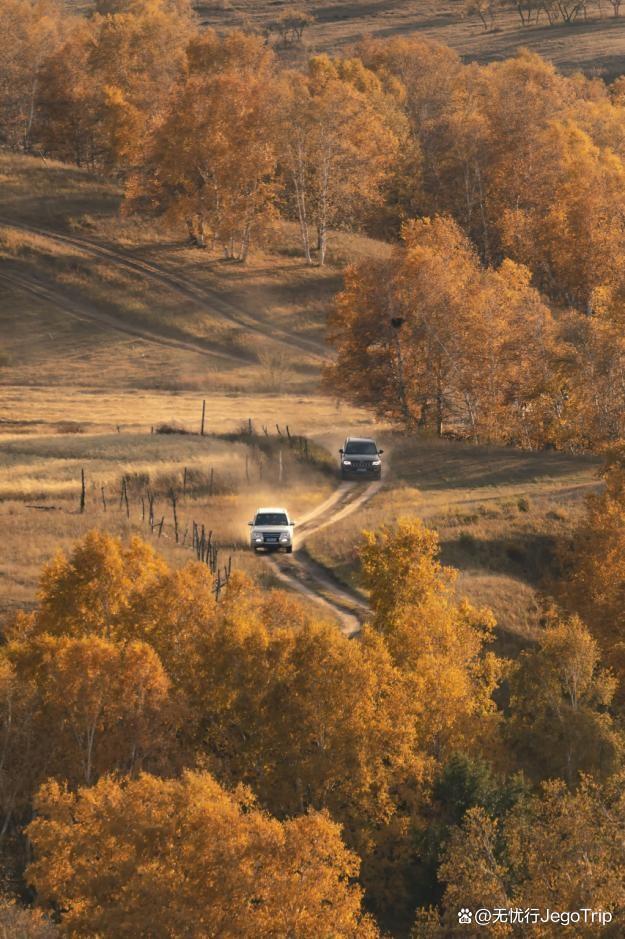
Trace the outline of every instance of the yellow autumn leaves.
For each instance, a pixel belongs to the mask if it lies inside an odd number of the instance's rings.
[[[359,550],[364,584],[370,592],[373,619],[356,640],[348,640],[298,600],[234,574],[218,604],[204,566],[193,563],[173,572],[147,545],[92,532],[68,556],[58,555],[44,571],[37,608],[17,618],[0,653],[0,802],[4,831],[24,829],[35,854],[26,874],[41,903],[60,910],[61,933],[72,936],[211,935],[376,936],[378,928],[362,904],[384,921],[408,922],[420,903],[414,935],[448,935],[459,898],[515,901],[536,892],[548,853],[540,840],[551,825],[577,833],[569,856],[557,859],[559,878],[544,902],[571,901],[567,887],[589,839],[585,818],[614,813],[625,746],[620,724],[623,675],[619,638],[593,624],[594,636],[577,616],[550,612],[536,643],[511,664],[488,650],[494,626],[491,614],[457,598],[454,572],[439,563],[437,537],[414,519],[365,534]],[[606,904],[618,904],[619,845],[600,827],[601,844],[593,845],[586,892],[603,883]],[[589,560],[600,501],[590,502],[585,535],[567,603],[578,607],[580,577],[590,598],[600,586]],[[607,531],[599,548],[618,592],[622,577],[612,563],[617,528]],[[604,501],[622,502],[618,454]],[[427,910],[425,901],[443,891],[440,910]],[[506,691],[506,711],[494,704]]]
[[[487,753],[497,718],[490,696],[499,676],[498,659],[483,654],[492,626],[490,618],[453,599],[450,574],[439,566],[436,539],[416,522],[407,522],[397,531],[369,537],[362,555],[377,610],[375,623],[352,642],[280,591],[264,591],[236,573],[218,605],[204,567],[195,563],[173,572],[139,539],[126,544],[94,531],[67,557],[59,555],[44,572],[38,606],[32,614],[19,616],[0,655],[2,750],[1,800],[4,823],[27,821],[37,788],[37,819],[28,830],[38,859],[28,875],[41,895],[68,907],[66,929],[123,936],[116,918],[126,909],[129,922],[150,922],[159,891],[173,890],[178,878],[210,877],[210,865],[229,867],[212,887],[222,900],[190,905],[195,886],[172,902],[172,916],[207,917],[214,930],[220,910],[238,909],[237,890],[247,896],[239,914],[249,916],[248,934],[271,935],[263,917],[286,917],[296,935],[314,935],[329,916],[338,917],[336,935],[366,935],[374,927],[360,914],[360,891],[349,885],[362,864],[361,881],[381,908],[405,902],[397,885],[411,868],[410,827],[437,765],[465,741]],[[258,873],[258,898],[244,874],[247,862]],[[249,786],[259,806],[241,810],[253,797],[235,794],[241,784]],[[391,609],[383,587],[389,577],[398,587]],[[127,884],[129,859],[139,864],[135,887]],[[211,826],[231,828],[218,849]],[[195,812],[207,815],[191,840]],[[178,818],[176,805],[187,805],[191,815]],[[294,879],[291,898],[277,896]],[[311,876],[294,875],[309,863]],[[185,766],[202,770],[181,775]],[[382,871],[396,871],[390,882]]]

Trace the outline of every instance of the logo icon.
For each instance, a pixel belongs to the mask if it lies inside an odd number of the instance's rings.
[[[459,924],[464,925],[468,925],[472,923],[472,912],[467,908],[461,908],[458,913]]]

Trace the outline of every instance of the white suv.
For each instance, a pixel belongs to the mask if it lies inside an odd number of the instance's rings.
[[[248,523],[251,528],[250,541],[251,546],[257,553],[260,549],[275,550],[283,549],[288,553],[292,553],[293,547],[293,528],[295,523],[289,519],[287,511],[282,508],[269,507],[258,509],[253,520]]]

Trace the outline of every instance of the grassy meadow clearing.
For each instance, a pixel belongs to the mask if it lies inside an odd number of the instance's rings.
[[[324,340],[325,311],[341,284],[340,270],[347,260],[389,253],[391,247],[361,236],[345,234],[334,237],[327,269],[319,270],[303,265],[296,251],[296,232],[290,224],[277,227],[267,252],[256,253],[245,266],[227,261],[217,254],[188,247],[181,228],[174,231],[118,218],[119,193],[111,183],[99,182],[86,172],[52,161],[0,154],[0,179],[4,195],[0,212],[0,256],[4,278],[0,320],[3,348],[0,363],[0,378],[5,384],[10,374],[18,384],[37,385],[64,382],[70,385],[257,393],[307,393],[316,388],[326,355]]]
[[[495,7],[495,18],[486,28],[476,13],[468,14],[463,0],[433,3],[429,0],[400,0],[390,3],[384,1],[355,3],[351,0],[335,0],[330,4],[307,0],[303,7],[315,20],[304,32],[304,42],[309,51],[328,51],[347,48],[365,35],[389,38],[415,33],[448,44],[467,60],[492,61],[514,55],[520,47],[527,47],[553,62],[564,71],[584,70],[609,76],[620,73],[625,63],[623,52],[625,20],[614,14],[613,5],[601,2],[591,3],[570,22],[555,22],[550,26],[545,12],[529,25],[523,25],[515,7]],[[234,3],[229,0],[197,0],[196,7],[203,23],[218,29],[241,27],[263,29],[275,21],[282,8],[269,0],[260,3],[250,0]],[[284,55],[295,57],[302,51],[292,47],[282,51]]]
[[[21,282],[3,282],[0,297],[0,509],[5,544],[0,569],[0,614],[6,617],[34,600],[39,568],[59,547],[66,549],[94,524],[119,533],[147,534],[177,564],[193,555],[174,543],[169,489],[181,489],[185,466],[196,482],[180,505],[180,537],[193,519],[215,530],[219,542],[235,552],[237,565],[266,574],[263,562],[243,550],[248,516],[259,503],[284,502],[296,517],[324,500],[337,482],[326,469],[286,460],[279,480],[277,427],[317,440],[333,457],[346,433],[384,435],[390,464],[383,490],[351,516],[310,538],[306,550],[352,587],[358,584],[356,549],[361,530],[416,514],[440,532],[444,561],[460,568],[459,589],[475,602],[492,606],[504,635],[525,639],[532,635],[540,616],[539,590],[550,567],[555,540],[571,529],[586,493],[598,486],[593,458],[478,448],[449,441],[409,440],[391,434],[362,409],[341,404],[318,392],[323,357],[227,321],[216,296],[266,326],[274,323],[295,339],[322,345],[325,316],[348,260],[389,253],[390,247],[361,236],[334,235],[327,269],[308,268],[296,254],[296,232],[286,224],[276,231],[272,246],[243,265],[224,262],[211,252],[185,247],[180,232],[166,232],[118,216],[119,194],[114,187],[82,171],[37,158],[2,155],[0,161],[4,200],[0,215],[0,270]],[[272,434],[273,457],[260,457],[244,440],[226,441],[219,435],[236,433],[251,418],[256,432]],[[157,520],[166,517],[160,539],[149,531],[140,502],[148,486],[157,492]],[[128,257],[181,277],[172,286],[123,263]],[[118,500],[123,476],[130,480],[130,519]],[[84,467],[87,481],[87,511],[79,513],[80,473]],[[180,283],[207,290],[204,300],[181,294]],[[107,245],[120,255],[95,255],[93,245]],[[32,283],[52,292],[43,298],[25,288]],[[151,433],[164,424],[188,434]],[[221,357],[205,354],[218,335]],[[81,245],[56,240],[55,235],[76,237]],[[203,399],[206,437],[199,437]],[[136,328],[137,335],[124,334],[117,326]]]
[[[247,551],[248,522],[258,505],[286,502],[295,518],[311,510],[333,490],[333,480],[327,469],[324,451],[316,447],[307,461],[297,447],[289,447],[288,438],[260,436],[246,441],[243,435],[218,436],[143,432],[112,433],[87,431],[83,433],[32,433],[1,436],[2,464],[0,468],[0,517],[4,534],[0,578],[0,620],[33,604],[40,568],[57,549],[67,550],[91,528],[102,528],[125,538],[135,534],[148,540],[176,567],[193,559],[193,522],[211,532],[220,551],[218,565],[225,565],[231,555],[233,566],[263,578],[266,574],[264,562]],[[86,497],[84,512],[80,510],[81,472],[85,469]],[[179,539],[176,543],[171,492],[175,497]],[[153,524],[150,524],[150,496],[153,496]]]
[[[507,652],[536,635],[541,613],[541,593],[554,569],[554,553],[559,540],[567,536],[578,518],[586,495],[600,488],[596,470],[601,463],[593,457],[521,452],[508,448],[478,447],[453,441],[403,439],[398,435],[383,436],[388,466],[385,486],[357,515],[338,521],[329,539],[324,532],[311,537],[306,548],[314,559],[334,569],[336,575],[352,587],[359,588],[357,546],[360,532],[396,522],[400,518],[418,517],[439,533],[443,562],[459,569],[458,591],[477,605],[486,605],[494,611]]]
[[[194,251],[182,245],[180,233],[164,233],[118,217],[119,195],[114,186],[63,164],[6,154],[0,157],[3,198],[0,220],[0,366],[0,510],[4,532],[0,574],[0,619],[33,602],[40,568],[58,548],[66,549],[94,525],[122,535],[139,534],[152,540],[173,563],[181,564],[193,557],[190,546],[193,520],[213,530],[224,560],[233,552],[235,565],[265,576],[264,563],[245,550],[248,518],[259,504],[286,503],[295,517],[324,501],[335,483],[322,462],[301,461],[288,444],[287,433],[323,439],[333,427],[364,433],[371,423],[368,414],[319,394],[320,369],[324,361],[323,324],[345,257],[387,248],[354,235],[336,239],[334,263],[325,271],[306,268],[293,252],[294,233],[287,227],[277,233],[273,253],[254,257],[246,267],[225,263],[209,252]],[[218,306],[223,295],[241,315],[268,326],[264,335],[230,322]],[[151,270],[146,274],[126,263],[130,258],[151,264],[157,272],[174,270],[181,277],[170,287]],[[165,517],[160,537],[147,523],[146,490],[154,491],[156,523]],[[185,545],[175,545],[170,489],[178,493],[179,538]],[[237,431],[251,420],[265,452]],[[114,255],[94,254],[92,236],[97,226],[98,243],[114,247]],[[128,482],[130,518],[119,499],[122,478]],[[82,468],[87,484],[85,513],[79,511]],[[282,327],[294,343],[274,341],[271,333]],[[307,353],[306,341],[317,345],[321,352]],[[58,235],[79,238],[80,244],[56,239]],[[200,436],[203,403],[205,436]],[[187,468],[186,494],[180,495]],[[177,433],[158,433],[162,425]]]

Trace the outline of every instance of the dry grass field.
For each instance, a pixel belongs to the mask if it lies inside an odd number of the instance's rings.
[[[0,506],[4,541],[0,561],[0,618],[34,599],[39,568],[59,547],[66,548],[94,524],[119,533],[137,532],[152,539],[140,500],[148,486],[157,493],[156,518],[166,517],[158,546],[176,564],[193,557],[188,546],[175,546],[168,489],[181,490],[185,466],[192,481],[179,507],[181,537],[193,520],[213,530],[223,552],[235,550],[237,565],[263,572],[262,562],[238,552],[247,535],[246,521],[260,503],[286,502],[296,517],[325,499],[334,484],[326,471],[297,461],[286,443],[286,432],[316,437],[335,425],[356,431],[369,425],[368,415],[319,394],[319,373],[327,354],[323,341],[325,311],[340,283],[341,256],[323,272],[306,268],[293,252],[293,233],[287,228],[276,232],[272,253],[254,257],[247,266],[226,264],[212,254],[185,248],[178,233],[166,233],[118,219],[119,195],[113,186],[76,169],[40,159],[0,154],[3,199],[0,214]],[[214,435],[231,434],[250,421],[265,441],[264,427],[276,440],[270,457],[244,442],[223,441]],[[335,241],[335,250],[350,256],[387,249],[363,238],[345,236]],[[120,482],[125,475],[131,491],[130,519],[119,505]],[[86,513],[79,513],[80,474],[84,467],[87,480]],[[153,434],[163,424],[189,433]],[[206,436],[199,437],[203,400]],[[284,449],[282,478],[277,458]]]
[[[594,459],[482,449],[450,442],[401,440],[361,410],[340,404],[319,393],[320,369],[328,353],[322,343],[325,316],[345,262],[390,250],[366,238],[336,235],[328,269],[307,268],[295,252],[296,234],[286,226],[276,231],[272,247],[243,267],[184,246],[178,233],[160,231],[117,217],[119,196],[114,187],[78,170],[30,157],[0,157],[3,197],[0,218],[0,509],[3,539],[0,567],[0,618],[34,602],[39,567],[60,547],[64,548],[95,524],[119,533],[137,532],[151,539],[176,564],[193,557],[188,545],[175,545],[168,489],[180,491],[185,467],[192,482],[180,504],[180,538],[193,520],[213,529],[225,555],[234,551],[236,565],[268,576],[264,563],[243,550],[247,521],[257,504],[284,502],[296,518],[327,498],[336,482],[325,467],[298,463],[276,431],[304,434],[334,454],[345,433],[384,435],[391,462],[385,486],[367,505],[306,541],[310,555],[352,586],[358,583],[355,549],[361,530],[416,513],[440,532],[444,560],[460,568],[459,588],[473,600],[493,606],[504,637],[530,638],[539,616],[539,590],[557,538],[570,530],[584,495],[598,485]],[[243,440],[225,441],[250,419],[263,438],[263,427],[276,438],[272,457],[261,456]],[[148,486],[157,493],[156,520],[165,517],[161,537],[149,530],[140,500]],[[80,473],[84,467],[87,481],[87,511],[79,513]],[[123,476],[129,480],[130,519],[118,498]],[[151,433],[162,424],[190,432],[173,434]],[[198,436],[204,399],[206,437]],[[282,480],[276,453],[285,448]]]
[[[612,16],[613,7],[603,0],[588,4],[586,20],[580,13],[579,20],[570,24],[561,23],[549,26],[544,14],[537,25],[523,26],[515,9],[498,11],[492,30],[485,31],[477,15],[466,17],[462,0],[378,0],[358,2],[351,0],[334,0],[330,3],[310,0],[295,4],[279,0],[198,0],[197,8],[203,22],[217,29],[239,26],[262,28],[275,21],[282,9],[291,6],[301,7],[315,17],[315,23],[304,33],[304,41],[309,52],[349,47],[366,33],[385,38],[416,33],[443,42],[453,48],[466,60],[493,61],[513,55],[521,47],[529,47],[566,71],[582,70],[611,77],[621,73],[625,67],[625,18]],[[288,50],[290,55],[301,54],[302,50]]]
[[[240,439],[230,440],[212,435],[89,432],[77,434],[33,433],[1,436],[0,493],[0,523],[3,532],[0,568],[0,621],[34,601],[40,568],[58,548],[68,550],[74,541],[96,526],[124,537],[136,534],[151,542],[175,567],[193,559],[192,542],[193,521],[211,532],[220,549],[219,565],[225,565],[232,554],[234,567],[262,576],[266,573],[262,558],[255,558],[246,549],[249,519],[260,504],[287,503],[295,518],[306,514],[330,494],[334,483],[322,462],[301,462],[297,452],[275,434],[264,449]],[[176,544],[170,491],[177,495],[178,540]],[[80,512],[81,468],[86,476],[86,503],[84,512]],[[148,491],[154,495],[154,526],[150,526]],[[122,495],[121,483],[125,477],[128,505]]]
[[[419,517],[439,532],[443,561],[459,569],[458,591],[474,603],[492,608],[507,646],[533,638],[541,613],[541,590],[552,570],[553,554],[559,540],[569,534],[581,510],[585,496],[598,488],[597,459],[552,453],[527,453],[505,448],[480,448],[456,442],[431,440],[411,441],[392,436],[384,439],[389,467],[385,487],[357,514],[334,525],[330,538],[326,532],[307,541],[307,549],[314,559],[334,569],[337,575],[352,587],[359,588],[357,546],[362,529],[372,530],[402,518]]]

